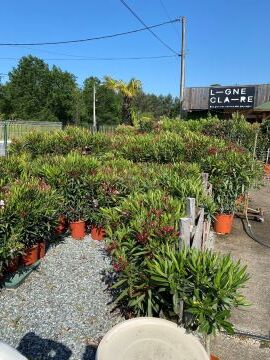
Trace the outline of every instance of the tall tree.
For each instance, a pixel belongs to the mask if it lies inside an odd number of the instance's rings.
[[[46,107],[47,98],[49,90],[49,83],[50,73],[48,65],[41,59],[32,56],[22,57],[19,62],[18,66],[9,73],[9,81],[7,85],[7,97],[10,103],[10,107],[16,118],[27,120],[30,119],[39,119],[41,114]]]
[[[117,92],[118,93],[122,94],[123,98],[122,109],[122,123],[123,123],[127,125],[133,125],[134,123],[134,107],[133,105],[135,96],[136,96],[141,89],[142,85],[140,81],[135,79],[131,79],[128,83],[126,83],[121,80],[116,80],[110,77],[107,76],[103,79],[105,79],[105,83],[108,88],[113,90]]]
[[[2,105],[6,114],[8,111],[10,116],[12,114],[15,119],[32,120],[62,121],[65,123],[73,121],[75,117],[75,95],[77,87],[74,75],[64,71],[54,66],[50,70],[47,64],[42,60],[37,57],[31,56],[24,57],[19,61],[18,66],[9,73],[9,82],[5,85],[4,96],[4,105]]]
[[[170,95],[165,96],[161,95],[158,96],[154,94],[145,94],[144,92],[140,91],[134,100],[134,106],[138,113],[146,113],[150,114],[151,113],[154,117],[159,118],[160,116],[175,117],[179,115],[179,98],[174,98]]]
[[[50,71],[49,91],[46,106],[49,110],[54,116],[65,124],[71,122],[75,122],[76,116],[76,98],[77,87],[76,83],[76,79],[74,75],[68,72],[64,71],[54,65]]]

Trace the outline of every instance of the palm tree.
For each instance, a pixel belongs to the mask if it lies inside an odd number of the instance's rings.
[[[128,125],[134,125],[134,119],[133,100],[134,98],[142,88],[142,85],[140,80],[132,79],[127,83],[121,80],[116,80],[110,77],[107,76],[104,78],[105,82],[105,86],[117,92],[117,93],[121,93],[123,97],[122,112],[122,123]]]

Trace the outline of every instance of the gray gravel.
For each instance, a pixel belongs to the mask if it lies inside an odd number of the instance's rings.
[[[101,242],[93,241],[89,236],[80,242],[68,238],[62,243],[55,247],[50,249],[38,270],[33,272],[19,288],[11,290],[0,290],[0,339],[19,349],[30,360],[41,360],[45,359],[64,360],[90,360],[94,359],[93,341],[97,340],[113,326],[124,319],[117,313],[111,313],[113,305],[109,304],[111,299],[102,280],[102,271],[108,269],[110,265],[109,260],[103,252],[103,246]]]

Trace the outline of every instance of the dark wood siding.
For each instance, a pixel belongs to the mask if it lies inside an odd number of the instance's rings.
[[[209,87],[192,87],[190,88],[186,88],[184,92],[184,97],[183,106],[184,110],[208,110]],[[255,107],[260,105],[270,100],[270,84],[265,84],[261,85],[248,85],[251,86],[255,86]]]

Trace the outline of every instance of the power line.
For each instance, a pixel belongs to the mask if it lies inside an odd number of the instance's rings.
[[[139,22],[145,26],[145,30],[146,29],[160,42],[168,49],[176,55],[180,56],[179,55],[179,53],[178,53],[167,44],[156,34],[151,30],[151,28],[146,25],[146,24],[135,12],[124,0],[120,0],[122,4],[126,7]],[[170,23],[172,23],[172,21],[167,22]],[[179,20],[178,18],[175,22]]]
[[[169,12],[164,3],[163,0],[159,0],[161,5],[169,20],[171,21],[172,19]],[[175,23],[171,23],[173,29],[177,35],[178,39],[181,35],[180,34],[179,28],[175,26]]]
[[[130,34],[148,30],[148,31],[152,32],[150,29],[155,28],[169,24],[173,22],[178,22],[179,20],[180,19],[177,19],[173,20],[157,24],[149,26],[143,23],[145,27],[137,29],[124,32],[106,35],[83,39],[69,40],[63,41],[47,42],[25,43],[0,43],[0,46],[34,46],[51,45],[55,45],[73,43],[89,42],[90,41],[99,40],[121,36],[128,35]],[[154,33],[152,34],[157,37]],[[170,49],[173,51],[175,50]],[[177,54],[176,51],[175,54]]]
[[[94,57],[86,58],[88,57],[82,58],[74,58],[76,59],[70,58],[46,58],[42,60],[46,61],[62,61],[60,60],[69,61],[108,61],[127,60],[143,60],[160,59],[171,58],[175,58],[179,55],[161,55],[159,56],[152,56],[132,57]],[[0,60],[14,60],[18,61],[22,58],[6,57],[0,57]]]

